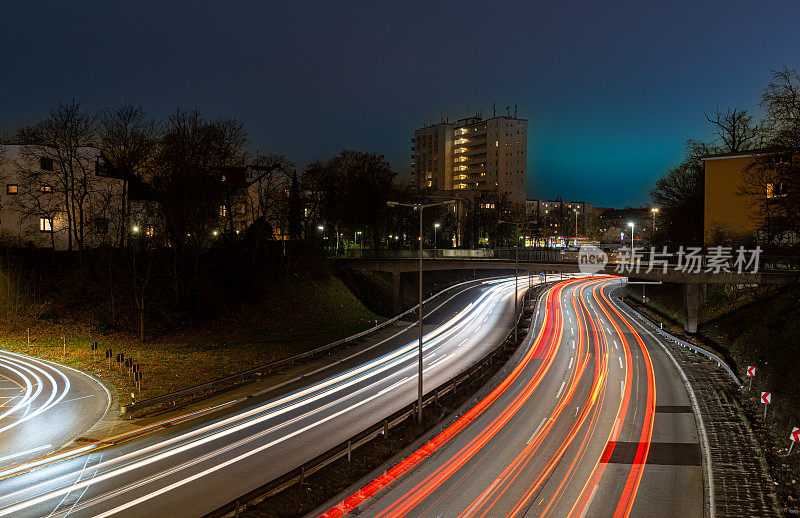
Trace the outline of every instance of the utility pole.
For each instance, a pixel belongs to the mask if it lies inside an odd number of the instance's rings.
[[[418,344],[418,390],[417,413],[417,422],[422,425],[423,381],[423,276],[423,243],[422,239],[423,235],[423,209],[436,206],[456,203],[456,200],[449,200],[445,201],[425,204],[411,204],[392,201],[387,201],[388,207],[395,207],[399,206],[412,207],[419,212],[419,267],[418,278],[419,276],[418,330],[419,339]]]

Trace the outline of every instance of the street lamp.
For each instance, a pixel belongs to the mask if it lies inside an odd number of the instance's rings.
[[[519,237],[517,237],[515,249],[515,284],[514,307],[514,314],[516,319],[518,312],[518,257],[519,241]],[[510,221],[498,220],[498,224],[511,224],[517,226],[517,233],[519,233],[520,227],[526,223],[522,223]],[[518,337],[517,324],[518,323],[514,322],[514,341],[517,342]]]
[[[318,225],[317,228],[320,232],[324,231],[324,226],[322,225]]]
[[[448,200],[446,201],[423,204],[416,204],[402,203],[394,201],[387,201],[388,207],[397,207],[399,206],[412,207],[419,212],[419,281],[418,332],[419,336],[418,347],[418,390],[417,413],[417,422],[422,425],[423,380],[423,285],[422,278],[423,270],[422,253],[423,249],[422,245],[423,223],[423,209],[436,206],[456,203],[457,200]]]
[[[634,231],[635,225],[633,222],[629,222],[628,225],[630,227],[631,231],[631,250],[633,253],[634,243]]]
[[[434,226],[434,258],[436,257],[437,249],[437,238],[436,240],[437,234],[437,230],[440,226],[440,223],[435,223]]]
[[[652,229],[651,235],[655,233],[656,227],[656,216],[659,211],[659,207],[653,207],[649,210],[651,210],[653,220]]]
[[[578,211],[577,209],[573,209],[575,216],[575,233],[574,246],[577,247],[578,227]]]

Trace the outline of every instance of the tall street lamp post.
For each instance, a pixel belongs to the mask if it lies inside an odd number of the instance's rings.
[[[656,228],[656,216],[659,211],[659,207],[653,207],[649,210],[651,210],[652,216],[653,222],[652,220],[651,236],[654,235]],[[651,239],[652,241],[652,236]]]
[[[578,210],[576,209],[572,209],[574,210],[575,218],[575,233],[574,246],[577,247],[578,227]]]
[[[518,260],[519,238],[517,235],[515,250],[515,283],[514,306],[514,317],[516,320],[518,313]],[[516,226],[517,230],[517,234],[519,234],[520,229],[525,223],[514,222],[512,221],[499,220],[498,224],[511,224]],[[517,342],[518,338],[517,322],[515,320],[514,325],[514,341]]]
[[[456,200],[449,200],[445,201],[425,204],[415,204],[403,203],[392,201],[387,202],[388,207],[395,207],[399,206],[412,207],[419,212],[419,279],[418,332],[419,336],[418,347],[418,390],[417,413],[417,422],[422,425],[423,379],[423,284],[422,280],[423,266],[423,244],[422,240],[423,230],[423,209],[436,206],[456,203]]]
[[[628,225],[630,227],[631,231],[631,253],[633,253],[634,243],[634,233],[635,225],[633,222],[629,222]]]
[[[434,226],[434,258],[436,258],[437,252],[437,229],[440,227],[440,223],[435,223]]]

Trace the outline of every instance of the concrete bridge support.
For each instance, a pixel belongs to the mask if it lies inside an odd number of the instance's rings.
[[[684,329],[686,333],[693,334],[697,332],[700,297],[700,284],[684,284],[683,289]]]
[[[393,271],[392,274],[393,300],[393,307],[394,315],[398,315],[402,311],[403,297],[403,293],[402,272],[398,271]]]

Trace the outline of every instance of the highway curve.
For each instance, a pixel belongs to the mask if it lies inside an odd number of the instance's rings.
[[[563,281],[543,294],[532,331],[514,358],[514,370],[487,396],[433,439],[361,487],[344,496],[321,516],[427,516],[434,517],[569,516],[661,516],[702,517],[704,512],[704,481],[700,441],[687,389],[673,363],[652,334],[634,321],[610,294],[621,280],[604,278]]]
[[[111,400],[110,395],[105,387],[92,377],[68,367],[7,351],[0,351],[0,469],[43,456],[61,449],[94,425],[108,410]]]
[[[412,324],[364,356],[358,356],[319,375],[298,382],[281,394],[265,393],[232,403],[196,419],[181,418],[151,426],[151,432],[138,438],[122,437],[83,446],[72,451],[0,471],[0,516],[155,516],[201,516],[306,462],[415,400],[417,362],[416,327]],[[503,340],[513,324],[514,280],[504,279],[475,282],[442,296],[425,321],[425,385],[428,390],[443,383],[474,364]]]

